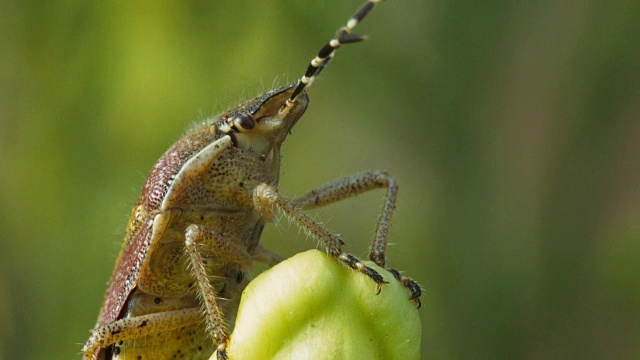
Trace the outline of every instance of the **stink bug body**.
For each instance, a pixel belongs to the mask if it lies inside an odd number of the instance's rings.
[[[372,245],[369,258],[380,266],[385,267],[385,254],[389,224],[397,193],[396,182],[384,172],[369,172],[337,180],[292,200],[282,198],[277,191],[280,168],[280,148],[287,135],[306,110],[308,103],[307,88],[327,64],[340,46],[364,40],[364,36],[351,34],[351,30],[364,18],[379,0],[368,0],[329,43],[322,48],[300,80],[295,84],[270,90],[201,124],[172,146],[153,167],[130,217],[124,240],[107,292],[97,325],[83,349],[84,359],[162,359],[177,356],[193,359],[206,359],[217,349],[218,359],[226,359],[229,331],[224,324],[232,320],[242,291],[248,282],[244,276],[255,260],[275,265],[280,257],[260,247],[259,241],[265,223],[273,219],[274,211],[278,210],[324,243],[329,256],[373,279],[379,293],[385,281],[379,273],[363,264],[355,256],[342,252],[343,241],[304,214],[302,210],[323,206],[373,189],[386,188],[387,193]],[[408,288],[411,299],[419,305],[420,288],[414,281],[391,269],[393,276]]]

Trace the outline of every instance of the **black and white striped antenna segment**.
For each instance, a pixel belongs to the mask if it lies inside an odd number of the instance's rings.
[[[305,88],[310,86],[315,78],[325,67],[334,56],[336,50],[344,45],[363,41],[367,39],[367,35],[351,34],[351,32],[359,22],[361,22],[376,4],[382,0],[368,0],[365,4],[361,6],[351,19],[347,22],[346,26],[342,27],[338,32],[335,38],[331,40],[322,48],[314,59],[310,63],[304,75],[300,78],[294,91],[290,97],[286,102],[286,107],[291,108],[295,103],[296,99]]]

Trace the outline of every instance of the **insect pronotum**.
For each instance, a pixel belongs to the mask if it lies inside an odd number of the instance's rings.
[[[374,171],[338,179],[294,199],[284,199],[278,192],[281,144],[308,107],[307,89],[341,46],[365,40],[365,36],[350,33],[380,0],[368,0],[319,52],[297,83],[275,88],[222,113],[196,127],[166,151],[153,168],[131,213],[124,239],[96,326],[83,348],[83,359],[165,359],[176,355],[192,359],[206,359],[217,349],[218,359],[227,359],[229,329],[224,325],[232,321],[242,292],[248,282],[244,275],[256,260],[272,265],[280,261],[280,257],[260,246],[259,241],[265,223],[273,220],[275,210],[279,211],[322,242],[329,256],[370,278],[380,292],[385,281],[378,272],[362,264],[358,258],[341,250],[343,241],[301,211],[322,206],[374,189],[386,189],[386,195],[368,258],[383,268],[386,264],[385,255],[389,225],[397,194],[397,183],[386,172]],[[388,270],[410,291],[409,299],[420,305],[421,289],[417,283],[393,269]]]

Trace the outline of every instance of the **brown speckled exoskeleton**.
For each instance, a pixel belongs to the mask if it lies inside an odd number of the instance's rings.
[[[272,221],[275,211],[279,211],[324,243],[329,256],[372,279],[380,292],[385,281],[381,275],[341,249],[344,242],[301,211],[322,206],[374,189],[385,188],[387,192],[368,258],[385,268],[385,254],[389,225],[397,194],[397,184],[386,172],[370,172],[336,180],[293,200],[283,199],[278,192],[281,145],[308,106],[307,88],[341,45],[362,41],[366,37],[350,33],[379,0],[368,0],[312,61],[303,77],[295,84],[270,90],[197,126],[167,151],[152,169],[130,217],[124,240],[107,292],[97,325],[83,348],[84,359],[167,359],[171,358],[206,359],[217,349],[218,359],[226,359],[229,330],[225,325],[233,321],[241,293],[247,282],[244,275],[256,260],[274,265],[280,260],[278,256],[261,247],[259,241],[265,223]],[[404,284],[410,292],[409,299],[420,305],[421,288],[414,281],[390,269],[396,279]]]

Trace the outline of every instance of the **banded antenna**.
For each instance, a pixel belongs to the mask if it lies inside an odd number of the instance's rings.
[[[367,40],[367,35],[351,34],[351,32],[359,22],[361,22],[376,4],[382,0],[368,0],[365,4],[361,6],[355,14],[349,20],[346,25],[339,30],[334,38],[327,43],[319,52],[315,58],[310,63],[305,73],[299,80],[295,89],[289,99],[287,99],[284,110],[293,107],[298,96],[305,88],[310,87],[316,77],[326,66],[334,56],[337,49],[346,44],[355,43]]]

